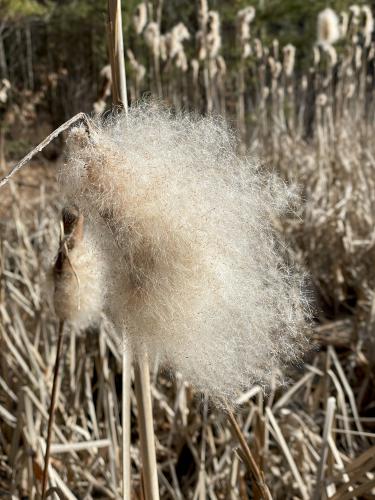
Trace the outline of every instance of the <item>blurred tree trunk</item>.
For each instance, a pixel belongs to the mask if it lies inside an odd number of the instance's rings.
[[[8,69],[6,60],[5,51],[4,45],[3,34],[5,30],[5,25],[3,22],[0,26],[0,73],[1,78],[5,78],[9,79]]]
[[[32,48],[32,44],[31,29],[30,22],[27,22],[26,26],[25,26],[26,48],[26,62],[28,79],[28,83],[29,89],[33,91],[34,89],[34,82],[33,65]]]
[[[0,123],[0,172],[4,172],[6,167],[5,150],[5,131],[4,127],[2,123]]]

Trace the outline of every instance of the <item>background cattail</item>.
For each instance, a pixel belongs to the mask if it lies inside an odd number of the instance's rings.
[[[133,25],[137,34],[141,34],[143,30],[147,23],[147,7],[145,2],[141,2],[143,3],[138,4],[133,15]]]
[[[295,62],[295,58],[296,48],[291,44],[287,44],[283,49],[283,68],[286,76],[290,77],[293,74]]]
[[[250,25],[254,19],[256,11],[254,7],[250,6],[240,10],[237,14],[237,22],[239,34],[239,38],[242,49],[242,57],[247,58],[251,53],[251,48],[250,41],[251,37],[250,30]]]
[[[146,74],[146,70],[144,66],[136,60],[133,52],[128,48],[127,55],[129,60],[130,72],[131,77],[130,78],[132,84],[130,87],[131,94],[132,96],[132,100],[137,100],[140,96],[140,88]]]
[[[347,12],[343,11],[341,12],[340,13],[340,17],[339,26],[340,38],[344,38],[347,34],[349,23],[349,15]]]
[[[372,40],[372,37],[374,29],[374,20],[371,8],[367,5],[363,6],[362,7],[362,11],[364,15],[365,19],[363,29],[364,43],[365,47],[369,47],[370,44]]]
[[[2,79],[0,83],[0,102],[1,104],[5,104],[6,103],[8,99],[8,95],[11,88],[11,85],[8,79]]]
[[[335,12],[330,8],[326,8],[318,15],[317,32],[317,38],[318,44],[325,45],[331,45],[337,42],[340,37],[340,32],[339,21],[337,16]]]
[[[147,26],[144,31],[144,35],[145,41],[147,45],[151,51],[153,55],[158,57],[160,53],[160,33],[159,28],[156,22],[150,22]]]
[[[219,12],[214,11],[209,11],[208,15],[207,26],[207,36],[206,34],[207,49],[209,58],[215,58],[218,54],[221,47],[220,22]]]
[[[105,65],[102,69],[100,73],[102,79],[102,83],[96,100],[93,105],[94,112],[97,114],[100,114],[104,112],[106,105],[106,99],[111,95],[112,81],[112,74],[110,65]]]
[[[183,23],[179,23],[172,28],[170,32],[166,34],[165,38],[166,44],[166,55],[171,59],[178,58],[179,54],[184,53],[184,49],[183,44],[184,41],[189,40],[190,36],[189,32],[186,27]]]
[[[122,116],[106,123],[95,123],[86,144],[82,146],[80,129],[71,132],[71,150],[61,178],[68,200],[73,198],[84,214],[98,244],[112,266],[106,289],[110,290],[106,307],[115,322],[122,321],[125,326],[129,345],[134,353],[146,348],[150,356],[158,356],[164,365],[182,373],[185,378],[216,399],[233,400],[238,391],[254,383],[268,384],[283,363],[295,359],[303,342],[304,308],[300,276],[291,268],[286,268],[282,258],[276,251],[276,238],[270,222],[288,203],[288,193],[275,179],[260,176],[252,162],[236,157],[233,139],[223,124],[212,119],[195,119],[181,115],[174,117],[156,107],[144,105],[130,110],[127,122]]]

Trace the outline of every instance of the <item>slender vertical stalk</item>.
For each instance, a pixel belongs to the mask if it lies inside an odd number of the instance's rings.
[[[50,448],[51,442],[55,408],[57,399],[57,395],[58,379],[61,355],[63,340],[64,326],[64,322],[60,321],[58,336],[58,340],[56,354],[56,358],[54,368],[54,374],[52,392],[49,413],[48,427],[47,436],[46,449],[44,461],[44,465],[42,483],[42,492],[41,496],[42,500],[44,500],[47,486],[48,468],[50,456]]]
[[[30,90],[34,91],[34,84],[33,61],[33,53],[32,42],[30,22],[29,21],[26,25],[25,29],[26,47],[26,59],[28,79],[29,86]]]
[[[152,408],[150,380],[148,357],[146,353],[139,355],[135,367],[135,387],[138,409],[138,418],[140,438],[141,451],[143,470],[143,481],[145,492],[145,496],[146,500],[159,500],[159,495],[157,469],[155,449]]]
[[[161,25],[162,16],[163,4],[163,0],[158,0],[157,5],[156,17],[156,21],[158,25],[160,31]]]
[[[325,469],[329,448],[329,444],[328,441],[331,433],[332,425],[334,418],[336,403],[336,399],[333,397],[329,397],[327,401],[325,423],[324,421],[323,437],[320,460],[318,465],[317,480],[315,490],[313,496],[313,500],[319,500],[319,498],[322,498],[322,492]]]
[[[5,150],[5,132],[4,127],[2,123],[0,123],[0,170],[1,174],[5,169],[6,167]]]
[[[124,56],[121,5],[121,0],[108,0],[108,34],[109,50],[112,74],[113,90],[113,100],[114,104],[122,106],[127,114],[128,107],[126,83],[125,63]]]
[[[129,351],[123,348],[122,359],[122,470],[123,492],[123,500],[131,499],[131,474],[130,451],[130,446],[131,442],[130,435],[130,424],[131,426],[130,418],[131,414],[130,401],[131,379],[131,356]]]
[[[209,59],[207,39],[207,31],[208,9],[207,0],[200,0],[199,5],[198,20],[202,38],[203,49],[205,55],[203,65],[204,63],[203,74],[206,97],[206,110],[209,115],[212,111],[213,107],[212,96],[212,85],[210,76],[209,65]]]
[[[254,483],[254,490],[257,498],[261,498],[265,500],[271,500],[272,498],[268,488],[266,484],[265,484],[263,472],[260,470],[257,464],[242,432],[231,410],[227,406],[227,415],[233,431],[233,433],[237,438],[241,446],[246,463],[253,477]]]
[[[112,75],[112,89],[113,103],[122,106],[127,115],[128,107],[126,77],[123,40],[121,6],[121,0],[108,0],[108,36],[110,60]],[[131,357],[129,352],[124,349],[122,357],[122,496],[123,500],[131,500],[131,479],[130,436],[131,418],[130,399],[131,377]]]
[[[240,135],[240,145],[241,153],[245,154],[246,150],[246,136],[247,136],[245,116],[245,63],[242,55],[237,79],[238,83],[237,117],[237,125]]]

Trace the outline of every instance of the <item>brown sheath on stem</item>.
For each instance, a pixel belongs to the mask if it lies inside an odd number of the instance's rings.
[[[112,92],[113,104],[122,106],[126,114],[128,106],[124,56],[122,25],[121,4],[121,0],[108,0],[108,18],[107,29],[110,61],[112,74]]]

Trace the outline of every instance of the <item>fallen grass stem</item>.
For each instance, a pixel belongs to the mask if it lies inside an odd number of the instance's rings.
[[[227,407],[226,409],[228,417],[233,433],[237,438],[241,446],[246,463],[253,478],[254,482],[254,488],[257,492],[258,498],[262,498],[266,500],[272,500],[272,497],[268,488],[265,482],[263,472],[259,468],[257,464],[242,432],[231,410]]]

